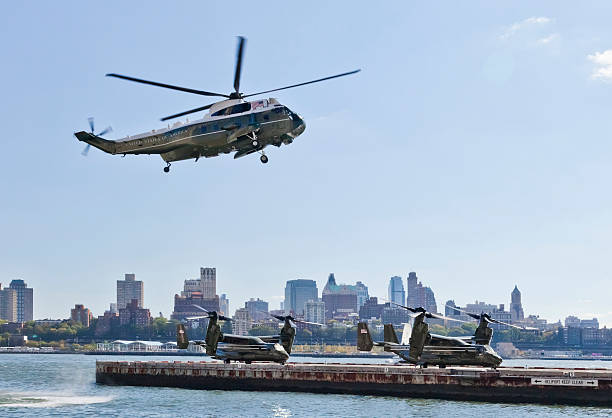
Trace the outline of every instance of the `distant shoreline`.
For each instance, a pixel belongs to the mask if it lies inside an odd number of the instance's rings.
[[[31,354],[42,355],[46,354],[57,355],[66,354],[122,356],[164,356],[187,357],[210,357],[204,353],[184,352],[175,352],[131,351],[127,352],[111,351],[88,351],[84,352],[62,351],[47,351],[43,352],[37,351],[0,351],[0,354]],[[311,353],[300,352],[291,354],[292,357],[332,358],[367,358],[374,359],[378,358],[387,359],[397,357],[393,354],[387,353],[372,354],[366,353]],[[599,357],[515,357],[513,358],[505,358],[502,360],[541,360],[580,361],[612,361],[612,357],[601,358]]]

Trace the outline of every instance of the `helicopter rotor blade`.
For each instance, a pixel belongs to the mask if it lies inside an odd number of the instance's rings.
[[[192,306],[207,313],[211,313],[209,311],[198,305],[192,304]]]
[[[205,315],[207,316],[196,316],[186,317],[183,319],[188,320],[195,320],[209,318],[209,316]]]
[[[323,78],[297,84],[288,86],[260,92],[246,95],[243,95],[242,98],[245,98],[257,95],[288,89],[305,85],[319,82],[327,80],[345,76],[353,74],[362,70],[358,69],[352,71]]]
[[[389,303],[405,309],[411,312],[415,313],[420,312],[424,312],[424,310],[421,310],[417,309],[402,305],[392,301],[386,301],[389,302]]]
[[[205,106],[193,109],[176,114],[165,117],[160,119],[161,121],[165,121],[171,119],[172,119],[183,116],[189,114],[194,113],[208,109],[214,105],[214,103]]]
[[[485,320],[489,323],[495,323],[518,329],[527,330],[537,330],[537,328],[531,327],[521,326],[507,323],[493,318],[488,314],[474,314],[454,306],[445,305],[450,309],[454,309],[467,315],[475,319],[479,320],[484,317]]]
[[[294,322],[299,323],[314,325],[321,326],[325,326],[324,324],[313,322],[303,320],[295,319],[294,318]]]
[[[239,94],[240,79],[241,73],[242,62],[244,46],[246,39],[240,35],[239,39],[239,43],[237,53],[235,73],[234,82],[234,88],[236,93]]]
[[[112,77],[122,79],[139,83],[151,85],[171,89],[205,96],[224,97],[229,98],[229,95],[199,90],[177,86],[146,80],[118,74],[110,73],[105,76]]]
[[[451,318],[440,314],[438,314],[427,312],[426,315],[427,317],[439,319],[446,320],[454,321],[464,323],[469,323],[471,322],[463,320]]]
[[[91,146],[92,145],[88,144],[86,146],[81,153],[84,157],[87,157],[89,151]]]
[[[94,132],[94,118],[89,116],[88,121],[92,135]]]

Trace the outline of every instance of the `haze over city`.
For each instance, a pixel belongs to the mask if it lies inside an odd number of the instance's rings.
[[[217,292],[229,294],[232,310],[256,296],[278,308],[287,279],[310,278],[322,289],[331,271],[341,283],[365,282],[372,296],[385,297],[390,277],[414,271],[435,291],[439,305],[450,298],[463,305],[477,300],[508,304],[510,291],[518,284],[526,314],[536,313],[552,322],[570,315],[599,318],[601,325],[612,326],[608,297],[611,221],[609,116],[612,73],[612,29],[609,24],[610,3],[594,2],[577,9],[552,2],[512,4],[505,8],[484,3],[434,5],[401,3],[383,8],[365,4],[323,4],[296,12],[290,5],[265,6],[247,1],[231,7],[232,19],[205,19],[230,11],[221,5],[150,3],[148,9],[128,2],[117,8],[75,2],[62,10],[51,3],[24,4],[2,10],[0,45],[12,62],[0,68],[5,85],[0,103],[5,158],[0,168],[0,181],[4,199],[1,211],[0,284],[21,278],[35,289],[34,318],[65,318],[75,303],[83,303],[98,316],[114,301],[116,281],[131,272],[144,282],[146,307],[168,316],[185,279],[197,278],[200,266],[217,267]],[[163,162],[158,156],[111,156],[94,149],[84,158],[73,132],[87,129],[87,118],[94,115],[98,128],[113,125],[112,139],[164,127],[159,117],[208,103],[195,96],[107,79],[103,74],[115,72],[204,89],[227,91],[231,85],[237,34],[247,36],[242,85],[251,90],[261,90],[362,67],[360,74],[324,84],[271,94],[304,118],[307,131],[290,146],[271,150],[265,167],[253,156],[235,160],[228,156],[175,163],[169,176],[162,172]],[[228,24],[249,20],[249,25]]]

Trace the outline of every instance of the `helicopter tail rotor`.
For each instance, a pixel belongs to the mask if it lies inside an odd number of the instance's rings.
[[[88,122],[90,129],[90,133],[95,136],[101,136],[106,134],[112,132],[112,128],[113,127],[109,126],[97,134],[94,133],[95,129],[94,128],[94,120],[93,116],[88,118]],[[87,156],[91,146],[92,145],[88,144],[86,146],[81,153],[82,155],[86,157]]]

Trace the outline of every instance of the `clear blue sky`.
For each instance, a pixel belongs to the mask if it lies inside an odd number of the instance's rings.
[[[200,266],[217,266],[218,291],[229,294],[232,310],[249,297],[262,297],[278,307],[286,279],[313,278],[322,286],[331,271],[339,282],[365,281],[372,295],[385,296],[389,277],[415,271],[435,292],[439,304],[452,297],[460,306],[477,300],[508,304],[515,283],[522,290],[525,310],[554,321],[573,313],[612,325],[610,266],[612,220],[610,115],[612,110],[612,5],[608,2],[472,2],[412,3],[332,2],[298,3],[234,2],[226,7],[219,2],[37,2],[0,5],[2,163],[0,167],[1,211],[0,283],[19,277],[35,288],[35,318],[66,317],[74,303],[83,303],[98,316],[115,298],[115,281],[130,271],[145,282],[145,305],[168,316],[184,279],[196,277]],[[243,91],[258,91],[360,68],[361,74],[275,94],[279,100],[304,117],[308,129],[292,146],[269,150],[270,163],[264,167],[255,156],[234,160],[230,157],[175,163],[169,176],[163,173],[159,156],[112,156],[93,149],[85,159],[73,132],[87,128],[87,117],[95,116],[98,129],[112,124],[115,138],[164,126],[158,118],[208,103],[207,98],[103,77],[114,72],[207,90],[231,92],[237,34],[248,37],[242,79]]]

